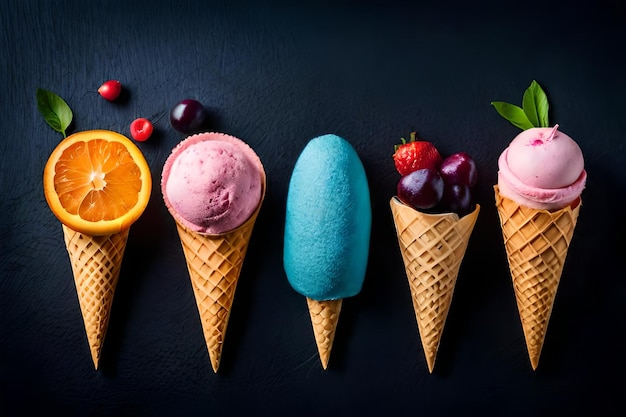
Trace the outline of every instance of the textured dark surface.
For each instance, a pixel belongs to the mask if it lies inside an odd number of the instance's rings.
[[[626,16],[621,1],[584,2],[572,7],[503,2],[429,2],[419,6],[389,2],[301,2],[81,1],[0,0],[0,129],[0,415],[136,416],[293,415],[398,415],[408,411],[417,415],[450,415],[482,413],[486,415],[593,415],[620,407],[626,361],[618,337],[624,333],[626,288],[622,258],[626,180],[624,153],[626,77]],[[155,137],[141,145],[155,179],[151,203],[130,234],[99,372],[93,369],[60,225],[47,207],[41,184],[44,163],[61,136],[48,127],[36,110],[35,88],[50,89],[65,98],[76,114],[71,131],[101,128],[128,134],[129,123],[138,116],[155,119]],[[162,202],[158,187],[162,165],[170,149],[183,137],[169,127],[166,114],[182,98],[197,98],[213,110],[213,128],[245,139],[258,152],[267,170],[268,191],[242,271],[218,375],[211,368],[176,229]],[[498,155],[518,132],[490,107],[492,99],[518,103],[533,78],[545,88],[552,104],[551,119],[582,145],[589,177],[579,222],[565,267],[538,370],[531,371],[511,285],[493,195]],[[371,253],[363,292],[344,301],[328,371],[321,370],[305,299],[290,288],[282,268],[282,233],[288,180],[295,161],[309,138],[331,132],[350,140],[362,159],[370,182],[373,212]],[[390,158],[394,144],[414,130],[446,154],[463,150],[473,155],[481,169],[476,198],[483,206],[462,267],[433,375],[428,375],[388,204],[398,178]],[[116,104],[104,101],[95,90],[109,78],[121,79],[127,92]]]

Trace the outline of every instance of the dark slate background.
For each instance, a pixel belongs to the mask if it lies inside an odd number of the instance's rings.
[[[353,2],[67,1],[4,0],[0,2],[0,128],[0,415],[7,416],[58,414],[72,416],[348,415],[592,415],[621,406],[626,368],[623,344],[626,288],[622,258],[626,180],[624,153],[626,74],[626,13],[621,0],[579,2],[569,6],[546,2]],[[108,129],[127,134],[131,120],[147,116],[155,122],[155,137],[141,145],[154,177],[153,195],[144,216],[132,227],[99,372],[93,369],[60,225],[47,207],[42,190],[42,170],[49,154],[62,137],[45,124],[36,107],[35,90],[40,86],[64,97],[76,114],[71,130]],[[212,128],[246,139],[264,161],[268,177],[268,193],[256,227],[237,292],[219,373],[212,372],[175,227],[164,207],[158,187],[163,161],[182,136],[170,128],[166,112],[182,98],[197,98],[213,111]],[[492,99],[520,103],[524,90],[534,78],[545,88],[551,103],[551,119],[581,144],[589,176],[579,223],[569,254],[538,371],[531,371],[511,286],[492,192],[499,154],[519,131],[490,107]],[[362,159],[370,182],[373,212],[371,252],[364,288],[358,296],[345,300],[328,371],[321,370],[304,298],[289,287],[282,266],[282,236],[288,180],[298,155],[310,138],[329,132],[350,140]],[[481,173],[475,199],[483,206],[463,264],[433,375],[427,371],[388,204],[398,179],[391,160],[394,144],[413,130],[447,154],[462,150],[474,155]],[[121,80],[126,90],[122,100],[110,104],[96,93],[99,84],[112,77]]]

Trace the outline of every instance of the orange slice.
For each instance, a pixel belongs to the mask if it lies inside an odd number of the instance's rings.
[[[72,134],[62,141],[52,152],[46,164],[43,177],[44,193],[47,201],[54,215],[66,226],[81,233],[97,236],[117,233],[130,227],[143,212],[150,198],[152,183],[149,167],[141,151],[130,139],[116,132],[105,130],[90,130]]]

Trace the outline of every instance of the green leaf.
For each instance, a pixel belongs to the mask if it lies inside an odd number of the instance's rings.
[[[548,112],[549,106],[547,97],[545,93],[538,83],[534,79],[531,84],[524,93],[522,105],[524,111],[530,121],[534,127],[549,127]]]
[[[515,126],[524,130],[534,127],[526,114],[523,109],[518,106],[509,103],[503,102],[493,102],[491,103],[499,114]]]
[[[39,88],[37,91],[37,103],[38,109],[48,125],[56,131],[62,133],[64,138],[66,137],[66,130],[72,122],[73,116],[72,111],[66,102],[58,95],[52,92]]]

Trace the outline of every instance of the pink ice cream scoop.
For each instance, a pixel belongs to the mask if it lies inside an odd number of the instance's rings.
[[[576,200],[580,195],[585,186],[587,174],[584,168],[584,161],[581,149],[575,141],[563,132],[558,131],[558,124],[551,128],[530,128],[520,133],[501,154],[499,158],[498,186],[501,195],[530,208],[551,210],[563,208]]]
[[[258,156],[246,143],[235,137],[219,133],[202,133],[188,137],[176,146],[166,161],[163,169],[161,186],[165,203],[172,216],[181,224],[193,231],[206,234],[219,234],[235,229],[246,221],[253,213],[260,203],[262,195],[262,183],[263,167]]]

